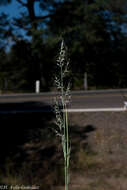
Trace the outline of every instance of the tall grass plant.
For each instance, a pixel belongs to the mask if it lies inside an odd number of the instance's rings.
[[[70,143],[69,132],[68,117],[68,113],[67,108],[70,97],[70,85],[69,81],[66,85],[66,78],[68,75],[68,68],[69,62],[67,54],[67,49],[63,40],[61,43],[61,46],[59,56],[57,60],[58,75],[56,76],[55,77],[55,84],[57,88],[60,92],[60,94],[56,97],[55,102],[55,106],[56,124],[57,126],[56,133],[61,139],[62,146],[64,157],[64,168],[65,186],[65,190],[68,190],[69,188],[69,171],[70,153]]]

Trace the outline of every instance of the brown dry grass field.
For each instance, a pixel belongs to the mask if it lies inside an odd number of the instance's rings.
[[[71,152],[70,175],[70,186],[69,190],[127,190],[127,112],[99,112],[97,113],[69,113],[69,120],[71,144]],[[29,185],[36,185],[40,186],[40,190],[64,190],[64,182],[63,159],[63,152],[62,152],[60,139],[54,135],[54,131],[52,130],[55,126],[53,117],[44,122],[41,115],[40,120],[41,124],[39,128],[29,129],[29,134],[26,141],[21,144],[19,150],[15,154],[8,156],[4,165],[3,169],[1,169],[1,184],[14,185],[18,184]]]

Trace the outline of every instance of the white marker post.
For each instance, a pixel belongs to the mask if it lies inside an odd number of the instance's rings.
[[[36,93],[40,93],[40,81],[38,79],[35,84],[35,91]]]
[[[127,110],[127,101],[124,101],[124,109]]]

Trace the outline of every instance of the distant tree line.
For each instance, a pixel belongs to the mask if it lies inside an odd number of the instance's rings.
[[[11,18],[4,13],[0,14],[0,88],[1,91],[9,90],[16,91],[33,91],[36,79],[41,81],[41,87],[43,91],[52,90],[53,84],[54,74],[56,71],[56,65],[57,53],[59,49],[61,38],[64,38],[69,50],[70,64],[70,73],[72,77],[72,89],[83,89],[83,81],[84,73],[87,72],[88,76],[88,84],[89,88],[127,88],[127,66],[126,62],[127,58],[127,0],[72,0],[13,0],[2,0],[0,6],[2,3],[6,6],[14,1],[20,5],[19,16],[15,18]]]

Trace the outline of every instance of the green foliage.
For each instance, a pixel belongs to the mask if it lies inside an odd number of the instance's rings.
[[[9,37],[11,32],[11,28],[10,27],[8,18],[7,14],[3,13],[1,13],[0,16],[0,21],[1,19],[0,26],[0,49],[2,49],[6,47],[7,46],[7,42],[9,41],[7,41]]]
[[[83,75],[85,71],[89,72],[90,78],[93,80],[89,82],[92,83],[97,87],[102,86],[100,87],[108,86],[112,87],[115,86],[119,86],[113,80],[117,80],[116,76],[112,75],[112,73],[116,73],[116,70],[114,68],[115,61],[120,58],[120,54],[116,54],[120,51],[123,51],[121,44],[121,40],[125,37],[122,31],[122,25],[125,23],[126,17],[123,7],[126,3],[125,1],[118,1],[116,2],[122,6],[114,5],[113,7],[113,1],[110,1],[110,7],[107,1],[95,1],[89,2],[77,1],[74,0],[70,1],[65,1],[56,9],[54,9],[54,15],[53,19],[49,20],[48,24],[49,28],[55,38],[56,36],[62,34],[66,40],[67,43],[71,50],[70,55],[72,61],[71,68],[73,74],[75,75],[79,74],[81,79],[79,83],[81,82],[82,78],[81,76]],[[120,64],[117,69],[121,68],[121,73],[123,70],[123,62],[119,60]],[[121,18],[121,22],[117,21]],[[123,47],[126,49],[126,46]],[[120,10],[118,10],[119,6]],[[116,7],[118,11],[116,11]],[[107,80],[107,76],[109,76]],[[59,21],[62,20],[62,22]]]
[[[88,85],[93,86],[96,88],[108,88],[106,87],[114,88],[127,87],[126,78],[126,73],[127,67],[125,63],[127,47],[126,29],[127,15],[126,17],[127,4],[126,0],[116,0],[114,4],[114,0],[98,0],[94,1],[82,0],[61,0],[39,1],[35,0],[31,1],[17,1],[21,7],[25,7],[25,9],[19,9],[20,17],[12,18],[11,23],[8,17],[10,15],[1,14],[0,19],[1,19],[0,28],[0,48],[4,48],[11,44],[15,44],[17,48],[16,52],[10,50],[9,55],[14,58],[9,60],[6,67],[10,65],[12,70],[18,67],[16,60],[20,58],[19,64],[19,68],[24,67],[18,71],[24,70],[23,72],[18,74],[18,81],[25,81],[16,89],[19,89],[22,85],[22,89],[28,87],[33,88],[35,80],[41,80],[41,88],[44,90],[50,90],[53,85],[53,74],[55,70],[55,57],[60,37],[63,36],[69,49],[69,52],[71,61],[70,68],[72,75],[75,75],[76,80],[72,83],[74,88],[78,85],[79,90],[83,85],[83,78],[84,72],[88,72]],[[18,52],[22,46],[19,41],[29,44],[29,51],[22,53],[22,57],[18,56]],[[1,81],[5,72],[1,70]],[[38,13],[36,9],[37,5],[40,8]],[[8,59],[8,53],[4,56]]]

